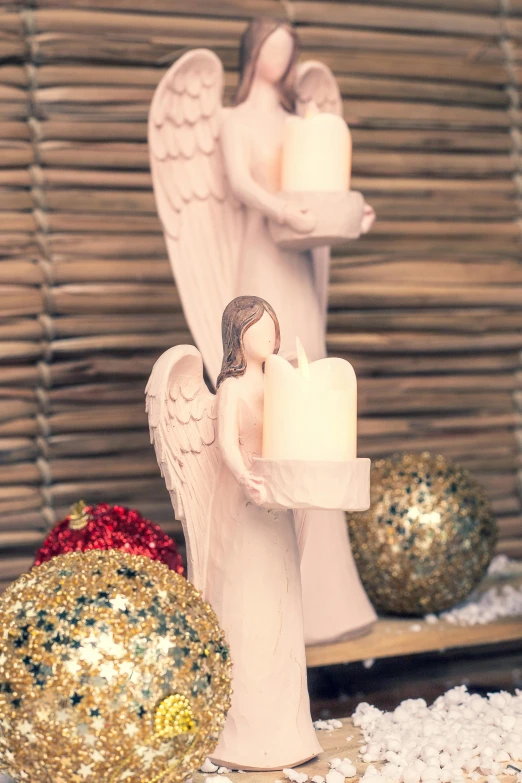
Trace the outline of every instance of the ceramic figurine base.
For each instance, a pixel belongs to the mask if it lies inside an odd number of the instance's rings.
[[[345,192],[302,192],[282,193],[283,198],[297,208],[306,209],[316,218],[316,227],[310,232],[305,234],[296,232],[288,225],[270,221],[269,228],[273,240],[281,249],[302,251],[325,246],[335,246],[359,238],[364,231],[363,222],[366,204],[363,195],[355,190]]]
[[[358,775],[362,776],[368,766],[359,759],[358,755],[363,739],[362,731],[359,727],[355,727],[351,718],[342,718],[342,728],[330,730],[318,730],[316,733],[323,750],[319,755],[297,767],[296,772],[303,773],[311,780],[315,776],[320,776],[324,778],[329,771],[329,763],[332,759],[349,757],[355,763]],[[272,771],[251,771],[245,769],[242,774],[235,771],[226,774],[232,783],[274,783],[274,779],[281,779],[284,775],[277,775]],[[204,783],[207,776],[197,771],[193,777],[194,783]],[[358,778],[347,779],[347,783],[360,779]],[[212,759],[216,764],[220,759]]]
[[[363,511],[368,509],[370,505],[370,459],[360,458],[343,462],[335,462],[295,460],[273,460],[254,458],[252,468],[254,474],[264,479],[267,498],[263,504],[264,508],[295,509],[313,509]]]

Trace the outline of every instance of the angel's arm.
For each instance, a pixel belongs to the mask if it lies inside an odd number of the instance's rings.
[[[282,223],[284,219],[284,215],[286,204],[285,200],[267,191],[256,182],[250,172],[250,165],[248,144],[241,126],[236,117],[229,114],[223,121],[221,131],[221,141],[224,160],[228,178],[232,191],[238,200],[247,206],[257,210],[267,217]]]
[[[218,443],[224,462],[238,482],[248,472],[239,447],[239,400],[235,381],[231,379],[224,382],[218,393]]]

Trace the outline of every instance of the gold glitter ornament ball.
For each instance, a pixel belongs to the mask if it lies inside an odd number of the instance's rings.
[[[377,609],[385,613],[404,615],[423,615],[449,609],[465,599],[482,579],[493,556],[497,537],[495,517],[483,489],[467,470],[440,455],[406,453],[379,460],[371,466],[371,506],[367,512],[347,515],[352,547],[362,581],[369,596]]]
[[[231,665],[227,645],[214,613],[188,581],[159,562],[115,550],[96,550],[60,555],[19,578],[0,598],[0,736],[0,768],[15,779],[35,783],[47,780],[57,783],[148,783],[178,783],[192,774],[216,746],[230,702]]]

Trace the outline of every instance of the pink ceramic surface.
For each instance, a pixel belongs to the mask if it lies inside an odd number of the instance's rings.
[[[348,241],[357,239],[371,228],[375,217],[373,209],[366,203],[362,194],[356,191],[349,191],[342,193],[332,193],[324,192],[310,193],[296,192],[284,194],[289,201],[299,208],[309,210],[315,217],[316,221],[313,229],[305,234],[297,232],[287,225],[270,221],[269,228],[274,242],[283,250],[312,250],[319,247],[343,245]]]
[[[364,511],[370,507],[370,460],[363,458],[341,462],[325,462],[298,460],[271,460],[254,458],[252,465],[253,472],[265,481],[265,493],[263,497],[263,506],[267,508],[301,509],[312,510],[323,509],[353,511]],[[328,536],[329,532],[326,528],[322,534]]]
[[[299,335],[311,361],[324,356],[330,248],[321,246],[311,251],[279,248],[269,231],[269,221],[275,221],[304,236],[314,230],[316,218],[279,194],[281,151],[286,118],[295,111],[302,115],[312,99],[320,110],[341,114],[342,105],[338,86],[330,70],[322,63],[312,61],[296,66],[295,31],[271,20],[253,20],[242,40],[241,81],[234,106],[223,108],[223,66],[217,55],[206,49],[193,50],[180,57],[163,77],[155,93],[149,116],[149,148],[154,191],[172,268],[188,323],[200,350],[210,377],[215,383],[221,364],[220,322],[224,308],[233,297],[241,294],[261,296],[272,304],[280,319],[282,339],[281,354],[291,357],[295,352],[295,339]],[[349,548],[344,519],[340,512],[308,512],[302,519],[304,548],[301,553],[306,640],[340,638],[369,624],[376,619],[358,579]],[[294,86],[298,98],[294,108],[292,98]]]
[[[261,454],[264,386],[263,362],[275,349],[276,337],[273,318],[266,310],[260,319],[242,329],[239,351],[244,370],[234,377],[237,356],[232,356],[216,397],[207,390],[203,380],[203,362],[197,348],[179,345],[163,354],[154,366],[146,391],[151,439],[177,515],[184,527],[188,553],[188,575],[214,608],[230,645],[233,667],[233,700],[214,758],[231,769],[279,769],[301,763],[321,752],[311,720],[307,687],[298,539],[292,510],[268,510],[256,504],[266,495],[264,479],[254,474],[251,462]]]

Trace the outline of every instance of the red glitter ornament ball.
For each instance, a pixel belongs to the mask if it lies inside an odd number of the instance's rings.
[[[159,526],[143,518],[138,511],[120,506],[112,506],[105,503],[89,506],[81,501],[71,508],[71,513],[54,527],[37,553],[34,565],[38,566],[58,555],[80,550],[85,551],[93,549],[118,549],[134,555],[142,555],[161,562],[180,574],[184,573],[183,563],[174,541],[162,531]]]

